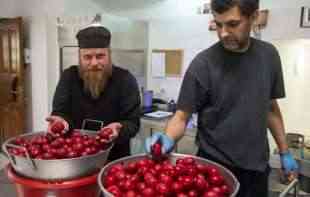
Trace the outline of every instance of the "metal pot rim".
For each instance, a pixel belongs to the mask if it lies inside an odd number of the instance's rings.
[[[203,162],[214,165],[225,171],[228,175],[229,174],[235,184],[235,189],[233,193],[229,196],[236,196],[238,191],[239,191],[240,185],[239,181],[237,179],[233,173],[225,167],[220,164],[217,163],[207,159],[193,155],[184,154],[176,153],[171,153],[170,156],[170,158],[177,157],[191,157],[198,161]],[[112,194],[107,191],[103,185],[102,180],[102,178],[105,172],[112,166],[118,163],[119,163],[131,160],[132,159],[143,157],[144,158],[148,157],[148,154],[144,153],[140,154],[138,154],[125,157],[122,158],[108,163],[100,170],[97,180],[98,183],[102,192],[108,194],[112,196]]]
[[[108,156],[114,144],[112,142],[106,150],[102,150],[94,154],[73,158],[57,159],[53,159],[47,160],[30,158],[28,153],[26,151],[26,157],[20,156],[16,156],[8,152],[7,148],[10,146],[15,146],[11,142],[17,138],[22,137],[34,137],[37,135],[41,135],[46,132],[33,132],[10,138],[3,143],[2,148],[9,160],[14,170],[21,175],[31,178],[35,179],[44,180],[66,180],[74,178],[83,176],[93,171],[98,170],[103,167],[106,162]],[[86,131],[84,130],[80,132],[83,134],[91,134],[95,135],[96,133],[92,131]],[[70,166],[74,166],[74,169],[67,170]],[[67,169],[64,171],[56,171],[59,169]],[[88,163],[89,160],[92,163]]]

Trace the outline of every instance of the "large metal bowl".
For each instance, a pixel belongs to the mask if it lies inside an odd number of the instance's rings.
[[[80,177],[86,176],[99,171],[105,164],[107,160],[110,151],[113,145],[111,145],[108,149],[99,152],[95,154],[76,158],[64,159],[43,160],[39,159],[31,159],[27,153],[27,157],[17,156],[13,155],[9,153],[8,148],[14,146],[12,143],[16,138],[16,137],[6,140],[2,146],[2,148],[9,160],[12,166],[16,173],[23,176],[35,179],[51,181],[71,180]],[[26,139],[31,138],[35,136],[45,134],[45,132],[35,132],[31,133],[18,136]],[[94,131],[81,130],[81,134],[96,135]]]
[[[220,171],[232,192],[233,193],[229,196],[231,197],[235,197],[236,196],[239,189],[240,185],[238,181],[234,175],[227,169],[221,165],[211,161],[203,158],[190,155],[174,153],[170,154],[169,159],[173,164],[175,164],[177,159],[186,157],[190,157],[189,156],[193,158],[199,163],[205,164],[209,164],[213,165]],[[150,157],[146,154],[139,154],[131,156],[130,156],[119,159],[109,163],[103,168],[101,170],[98,177],[98,183],[104,196],[107,197],[113,197],[113,195],[107,191],[104,187],[102,182],[103,178],[107,175],[107,173],[112,166],[119,163],[123,163],[125,164],[129,162],[136,161]]]

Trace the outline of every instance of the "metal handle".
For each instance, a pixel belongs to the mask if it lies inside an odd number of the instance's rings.
[[[86,123],[88,122],[92,122],[99,123],[100,124],[100,128],[102,128],[104,124],[104,122],[102,121],[90,119],[84,119],[83,121],[81,130],[85,130]]]
[[[298,197],[299,190],[298,185],[298,179],[294,179],[287,187],[282,193],[280,193],[279,197],[286,197],[290,191],[292,191],[294,188],[294,197]]]
[[[7,147],[22,149],[26,152],[25,153],[27,161],[33,169],[36,169],[37,168],[34,161],[32,160],[28,151],[27,148],[26,148],[22,146],[6,143],[3,144],[3,149],[9,160],[11,164],[15,166],[17,165],[15,157],[15,155],[9,153],[9,150],[8,152]]]

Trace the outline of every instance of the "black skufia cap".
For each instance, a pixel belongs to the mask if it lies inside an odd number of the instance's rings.
[[[76,36],[78,43],[79,48],[108,48],[110,47],[111,35],[110,31],[106,28],[102,26],[90,26],[88,27],[83,29],[78,32]]]

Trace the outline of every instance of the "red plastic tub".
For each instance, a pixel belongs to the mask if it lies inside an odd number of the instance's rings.
[[[98,173],[93,175],[73,180],[60,182],[49,182],[40,180],[36,180],[23,177],[16,174],[13,169],[9,164],[6,168],[6,170],[9,180],[15,184],[17,195],[19,197],[96,197],[100,196],[100,188],[97,183],[97,179]]]

